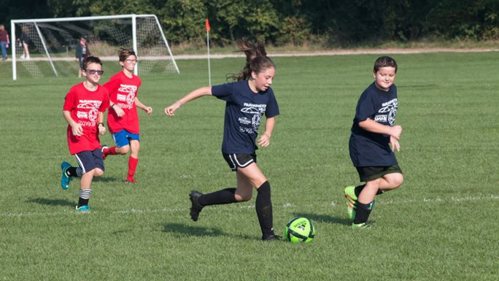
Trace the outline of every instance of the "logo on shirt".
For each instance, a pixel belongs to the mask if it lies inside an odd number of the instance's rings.
[[[118,90],[117,100],[126,103],[126,105],[123,105],[122,108],[132,109],[135,99],[137,90],[137,86],[133,85],[121,84]]]
[[[79,100],[79,105],[78,103],[77,109],[76,116],[78,120],[78,123],[82,125],[83,126],[95,126],[99,111],[99,107],[101,106],[102,102],[103,101],[97,100]]]
[[[394,124],[397,111],[398,107],[398,98],[397,100],[396,98],[389,101],[388,102],[382,103],[382,107],[378,110],[378,114],[375,115],[374,118],[375,121],[381,123],[387,123],[391,126]]]
[[[252,114],[251,121],[246,117],[239,118],[240,127],[239,128],[240,132],[245,132],[249,134],[256,134],[261,121],[262,116],[266,110],[266,104],[260,104],[244,103],[241,112],[248,114]]]

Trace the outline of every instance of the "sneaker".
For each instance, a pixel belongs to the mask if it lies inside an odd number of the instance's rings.
[[[79,207],[77,205],[76,208],[76,212],[78,213],[85,214],[90,213],[90,207],[87,205],[83,205]]]
[[[364,229],[368,229],[372,227],[372,225],[366,222],[367,223],[362,223],[356,224],[352,223],[352,228],[353,230]]]
[[[346,198],[347,202],[347,210],[348,218],[353,221],[355,217],[355,210],[357,199],[358,199],[356,195],[355,194],[355,186],[346,186],[344,190],[344,197]]]
[[[67,175],[67,169],[71,167],[71,166],[72,165],[65,161],[64,160],[61,164],[62,175],[61,176],[61,187],[63,190],[67,190],[69,188],[69,184],[72,178]]]
[[[191,218],[193,221],[197,221],[200,213],[203,207],[199,202],[199,197],[203,195],[203,194],[197,191],[191,191],[191,192],[189,195],[189,196],[191,203],[190,214]]]
[[[271,235],[262,236],[262,240],[264,241],[268,241],[281,240],[282,238],[281,236],[273,234],[269,234]]]
[[[103,152],[109,148],[108,146],[104,144],[105,145],[102,145],[101,149],[102,155],[102,159],[105,160],[107,156],[107,155]]]

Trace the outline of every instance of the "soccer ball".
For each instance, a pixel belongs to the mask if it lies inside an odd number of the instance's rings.
[[[313,223],[310,219],[303,217],[295,217],[288,222],[286,226],[284,232],[284,238],[294,244],[301,243],[308,243],[312,242],[314,238],[316,233],[316,229]]]

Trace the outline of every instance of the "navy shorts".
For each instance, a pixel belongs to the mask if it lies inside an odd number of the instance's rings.
[[[102,155],[102,151],[99,149],[95,149],[97,150],[89,151],[83,151],[75,154],[75,157],[79,165],[82,170],[83,175],[84,174],[96,168],[100,168],[103,172],[105,170],[104,167],[104,163]]]
[[[117,147],[122,147],[128,145],[131,140],[135,140],[140,141],[140,135],[138,134],[131,133],[128,131],[124,129],[120,131],[114,134],[113,133],[113,138]]]
[[[377,179],[382,177],[387,174],[394,173],[398,173],[402,174],[402,171],[398,165],[396,164],[397,165],[387,166],[374,166],[356,167],[357,170],[359,175],[360,181],[365,182]]]
[[[256,154],[249,154],[239,153],[229,154],[223,153],[223,156],[232,171],[237,171],[238,168],[244,168],[251,164],[252,163],[256,163]]]

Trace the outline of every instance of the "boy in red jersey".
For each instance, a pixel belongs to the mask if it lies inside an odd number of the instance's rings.
[[[103,123],[104,112],[109,106],[109,102],[108,91],[98,83],[103,73],[102,68],[102,63],[99,58],[90,56],[85,59],[83,65],[83,75],[87,78],[84,82],[76,84],[70,89],[65,98],[63,109],[63,115],[68,124],[67,131],[67,140],[70,153],[76,157],[79,167],[72,167],[68,162],[63,161],[61,165],[62,172],[61,181],[61,186],[63,190],[67,190],[72,177],[81,177],[79,201],[76,210],[81,213],[88,213],[90,210],[88,203],[91,195],[91,184],[94,176],[102,176],[104,172],[104,167],[99,136],[105,133],[106,129]]]
[[[123,155],[131,151],[128,161],[128,172],[125,182],[130,183],[136,183],[134,176],[138,163],[138,155],[140,147],[140,135],[139,120],[137,112],[137,107],[143,110],[150,115],[153,111],[151,107],[143,104],[138,98],[138,90],[141,85],[141,80],[138,76],[134,75],[134,70],[137,62],[137,58],[135,52],[129,49],[121,49],[119,53],[119,62],[122,67],[122,70],[110,78],[110,80],[103,86],[109,91],[110,107],[108,114],[108,126],[116,145],[108,148],[105,145],[102,149],[104,159],[109,155],[114,155],[118,154]]]

